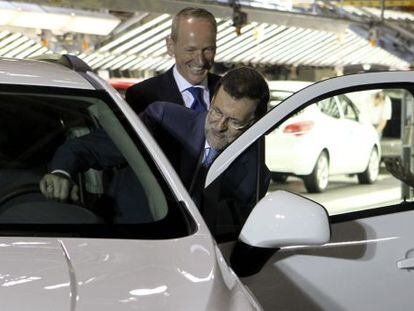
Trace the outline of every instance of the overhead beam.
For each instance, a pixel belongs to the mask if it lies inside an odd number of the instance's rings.
[[[161,13],[174,14],[186,7],[191,6],[195,6],[207,9],[215,16],[219,18],[232,18],[233,9],[228,5],[201,1],[175,0],[93,0],[84,0],[80,1],[64,0],[32,0],[31,3],[36,3],[42,5],[56,6],[81,9],[106,10],[133,12],[139,11],[144,12]],[[241,10],[247,13],[249,22],[255,21],[256,22],[283,25],[290,27],[300,27],[339,33],[343,32],[350,24],[349,20],[338,18],[333,18],[309,14],[302,14],[283,11],[249,7],[243,6]],[[14,2],[28,2],[23,0],[18,0]],[[355,24],[355,20],[351,23]]]

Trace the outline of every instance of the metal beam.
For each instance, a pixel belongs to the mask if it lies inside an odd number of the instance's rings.
[[[215,16],[219,18],[232,18],[233,9],[228,5],[201,1],[177,0],[95,0],[84,0],[80,1],[64,0],[32,0],[31,3],[36,3],[41,5],[56,6],[81,9],[106,10],[133,12],[141,11],[142,12],[163,13],[174,14],[185,7],[192,6],[202,7],[208,10]],[[349,20],[336,17],[334,18],[310,14],[303,14],[259,8],[245,7],[244,5],[241,9],[248,14],[248,18],[249,22],[256,22],[298,27],[308,28],[338,33],[342,32],[351,24]],[[23,0],[18,0],[14,2],[28,2]],[[355,24],[355,20],[351,23]]]

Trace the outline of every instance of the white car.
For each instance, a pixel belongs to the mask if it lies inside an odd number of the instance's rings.
[[[317,102],[299,111],[293,116],[284,122],[276,129],[266,137],[266,163],[271,171],[275,181],[285,181],[288,175],[302,176],[307,192],[322,192],[326,190],[329,180],[329,176],[343,174],[357,174],[359,182],[363,184],[370,184],[376,181],[379,173],[380,147],[378,136],[373,126],[362,117],[354,104],[346,95],[341,94]],[[270,105],[275,106],[281,100],[311,84],[310,82],[298,81],[271,81],[270,86],[273,99]]]
[[[2,310],[195,310],[262,310],[292,310],[410,310],[413,304],[411,271],[414,267],[412,247],[414,204],[409,202],[354,212],[350,203],[349,211],[328,218],[325,209],[317,203],[288,192],[278,191],[269,194],[257,204],[241,230],[238,241],[226,240],[217,235],[213,237],[198,209],[183,186],[174,170],[144,126],[118,93],[75,58],[63,57],[59,60],[75,70],[49,62],[0,59],[0,297]],[[90,171],[78,178],[82,191],[82,204],[48,201],[39,194],[38,182],[57,147],[66,141],[100,127],[106,131],[123,154],[136,176],[140,189],[143,200],[136,205],[148,209],[153,221],[112,223],[110,214],[111,202],[106,200],[106,172]],[[220,188],[220,177],[239,155],[297,111],[313,102],[353,90],[388,87],[414,89],[414,76],[412,72],[389,72],[340,77],[315,84],[291,96],[253,125],[216,158],[208,172],[205,185],[206,193]],[[212,196],[207,207],[220,211],[221,202],[215,202]]]
[[[0,59],[0,294],[1,310],[72,310],[103,310],[263,310],[256,299],[242,283],[224,259],[200,213],[175,172],[147,130],[118,92],[92,72],[86,64],[73,56],[63,56],[45,61]],[[123,166],[102,171],[90,170],[76,178],[81,188],[81,203],[50,201],[39,193],[39,180],[48,170],[48,165],[57,148],[66,141],[98,129],[106,131],[133,170],[136,182],[126,185],[129,190],[139,194],[135,209],[123,209],[121,218],[116,215],[110,198],[112,182],[107,184],[108,180],[125,172]],[[246,245],[274,248],[287,244],[320,244],[329,241],[329,227],[326,213],[322,207],[308,200],[286,192],[279,192],[262,200],[248,219],[241,234],[241,243],[234,252],[233,264],[240,274],[248,274],[243,267],[243,250]],[[303,212],[313,219],[311,228],[304,230],[298,226],[301,215],[297,210],[288,210],[286,206],[303,203]],[[278,226],[274,214],[283,214],[290,220]],[[147,212],[145,219],[137,218],[137,210]],[[279,209],[273,200],[285,202]],[[257,225],[267,225],[258,231]],[[256,271],[264,264],[258,263]]]

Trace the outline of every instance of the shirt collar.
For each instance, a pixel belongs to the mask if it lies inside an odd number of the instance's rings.
[[[181,93],[187,90],[188,88],[194,86],[186,80],[178,71],[176,65],[174,65],[173,70],[173,72],[174,78],[177,84],[178,88]],[[198,86],[204,89],[205,90],[207,90],[207,86],[208,82],[206,77]]]

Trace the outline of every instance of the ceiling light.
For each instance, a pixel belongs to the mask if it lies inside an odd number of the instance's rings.
[[[72,32],[99,35],[107,35],[120,23],[119,19],[110,14],[62,8],[43,6],[35,4],[5,1],[0,1],[0,25],[5,26],[10,26],[27,28],[44,29],[60,32]]]

